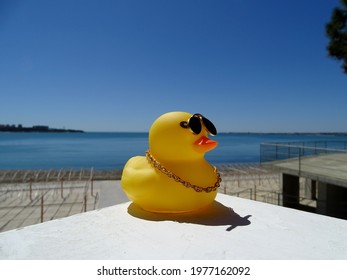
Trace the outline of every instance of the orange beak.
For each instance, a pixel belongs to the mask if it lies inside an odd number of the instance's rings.
[[[202,152],[204,153],[209,151],[215,148],[218,144],[218,142],[210,139],[208,137],[204,136],[203,136],[194,142],[194,145],[197,150],[197,151]]]

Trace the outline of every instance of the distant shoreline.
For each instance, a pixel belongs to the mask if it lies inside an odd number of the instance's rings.
[[[85,132],[83,130],[67,129],[63,129],[51,128],[48,126],[39,125],[30,127],[24,127],[20,125],[17,126],[13,125],[1,125],[0,123],[0,132],[13,132],[18,133],[22,132],[26,133],[29,132],[38,132],[49,133],[53,132],[66,133],[81,133]]]

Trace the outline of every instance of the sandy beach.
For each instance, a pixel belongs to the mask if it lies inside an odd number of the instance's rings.
[[[23,183],[25,178],[32,178],[32,174],[22,171],[0,173],[0,198],[0,232],[61,218],[118,204],[129,201],[122,190],[120,182],[120,172],[109,171],[89,173],[85,171],[81,171],[74,174],[55,171],[35,173],[36,181],[30,180]],[[217,166],[223,180],[218,192],[226,194],[273,204],[281,205],[281,175],[265,169],[256,164],[230,164]],[[307,200],[308,205],[315,202]],[[303,198],[306,193],[302,193]]]

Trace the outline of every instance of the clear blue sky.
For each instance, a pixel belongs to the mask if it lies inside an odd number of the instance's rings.
[[[180,110],[193,113],[200,112],[213,121],[219,131],[266,132],[286,132],[347,131],[347,75],[343,73],[339,62],[328,57],[326,49],[328,39],[325,35],[325,24],[329,21],[333,7],[339,6],[339,0],[293,0],[289,1],[267,0],[146,0],[61,0],[57,1],[35,0],[0,0],[0,123],[28,126],[40,124],[58,128],[72,128],[90,131],[147,131],[155,118],[165,112]]]

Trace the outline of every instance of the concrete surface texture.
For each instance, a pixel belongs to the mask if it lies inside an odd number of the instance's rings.
[[[143,211],[131,202],[127,202],[97,210],[18,229],[0,233],[0,259],[255,259],[347,259],[347,240],[345,236],[347,229],[347,221],[259,202],[225,195],[218,194],[217,199],[210,207],[196,213],[178,214],[156,214]]]

